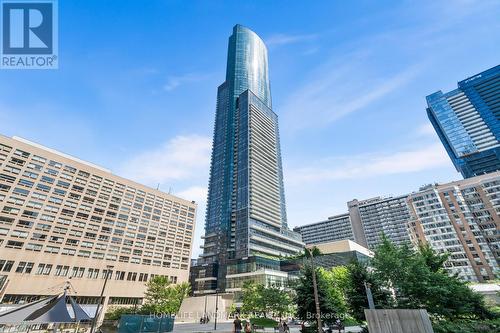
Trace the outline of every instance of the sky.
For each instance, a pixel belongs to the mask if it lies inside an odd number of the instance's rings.
[[[409,193],[426,184],[460,179],[426,116],[425,96],[439,90],[448,91],[456,88],[457,82],[500,63],[500,2],[487,0],[415,1],[170,1],[151,0],[145,1],[59,0],[59,70],[0,70],[0,133],[9,136],[19,136],[102,166],[119,175],[197,202],[198,210],[193,255],[198,256],[203,232],[217,86],[224,82],[228,39],[236,23],[247,26],[261,36],[268,46],[273,107],[279,118],[288,222],[290,227],[316,222],[347,211],[346,201]]]

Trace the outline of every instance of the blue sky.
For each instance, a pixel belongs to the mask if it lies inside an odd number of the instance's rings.
[[[458,81],[500,63],[500,2],[487,0],[423,1],[283,1],[144,1],[59,0],[59,70],[0,71],[0,134],[20,136],[103,166],[118,174],[161,189],[199,202],[194,256],[199,253],[200,237],[203,231],[210,150],[215,108],[216,87],[224,81],[227,41],[233,25],[239,23],[250,27],[266,41],[269,51],[273,106],[280,119],[286,198],[290,226],[314,222],[347,210],[346,201],[381,195],[397,195],[416,190],[423,184],[460,179],[429,124],[425,111],[425,96],[439,89],[446,91],[455,88]]]

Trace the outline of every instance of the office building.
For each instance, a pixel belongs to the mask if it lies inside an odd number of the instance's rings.
[[[105,291],[104,308],[108,305],[141,304],[144,294],[146,282],[155,275],[167,276],[173,283],[188,282],[192,242],[195,224],[196,204],[117,176],[103,168],[20,138],[11,138],[0,136],[0,297],[3,303],[23,303],[35,300],[42,296],[56,294],[62,291],[64,284],[69,278],[79,303],[96,305],[103,286],[103,279],[110,270],[111,276]]]
[[[449,253],[450,257],[446,264],[447,269],[459,275],[462,279],[481,282],[494,279],[499,275],[500,250],[500,171],[490,174],[478,176],[464,180],[438,185],[430,185],[423,188],[418,192],[411,194],[408,199],[411,209],[411,219],[409,225],[409,230],[411,237],[415,244],[426,243],[439,252],[444,253]]]
[[[426,97],[428,106],[427,111],[428,116],[438,135],[457,170],[466,178],[500,170],[500,65],[499,65],[462,81],[458,82],[458,88],[446,93],[438,91]]]
[[[293,228],[293,230],[301,234],[303,242],[306,244],[316,244],[335,241],[346,240],[354,240],[354,236],[352,228],[349,214],[343,214],[330,217],[327,220]]]
[[[267,48],[259,36],[247,28],[236,24],[229,39],[226,80],[218,89],[207,207],[203,252],[192,272],[192,283],[194,294],[213,293],[217,291],[238,292],[245,280],[285,282],[287,274],[280,271],[278,258],[294,254],[304,248],[300,235],[288,229],[287,224],[277,115],[272,110],[268,65]]]

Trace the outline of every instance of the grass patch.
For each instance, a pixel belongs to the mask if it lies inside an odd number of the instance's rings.
[[[269,328],[273,328],[277,326],[278,324],[278,322],[272,319],[268,318],[251,318],[250,321],[251,325],[261,326],[264,327]]]

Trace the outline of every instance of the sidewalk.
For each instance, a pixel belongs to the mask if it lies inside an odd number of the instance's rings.
[[[214,324],[215,323],[211,322],[207,324],[191,323],[175,323],[173,333],[232,333],[232,322],[223,321],[225,322],[217,322],[217,329],[218,330],[214,331]],[[361,331],[361,328],[354,326],[352,327],[346,327],[345,332],[349,332],[356,333]],[[291,326],[290,329],[290,333],[300,333],[300,327],[296,326]],[[263,331],[259,330],[259,332],[273,333],[275,332],[273,328],[268,328]]]

